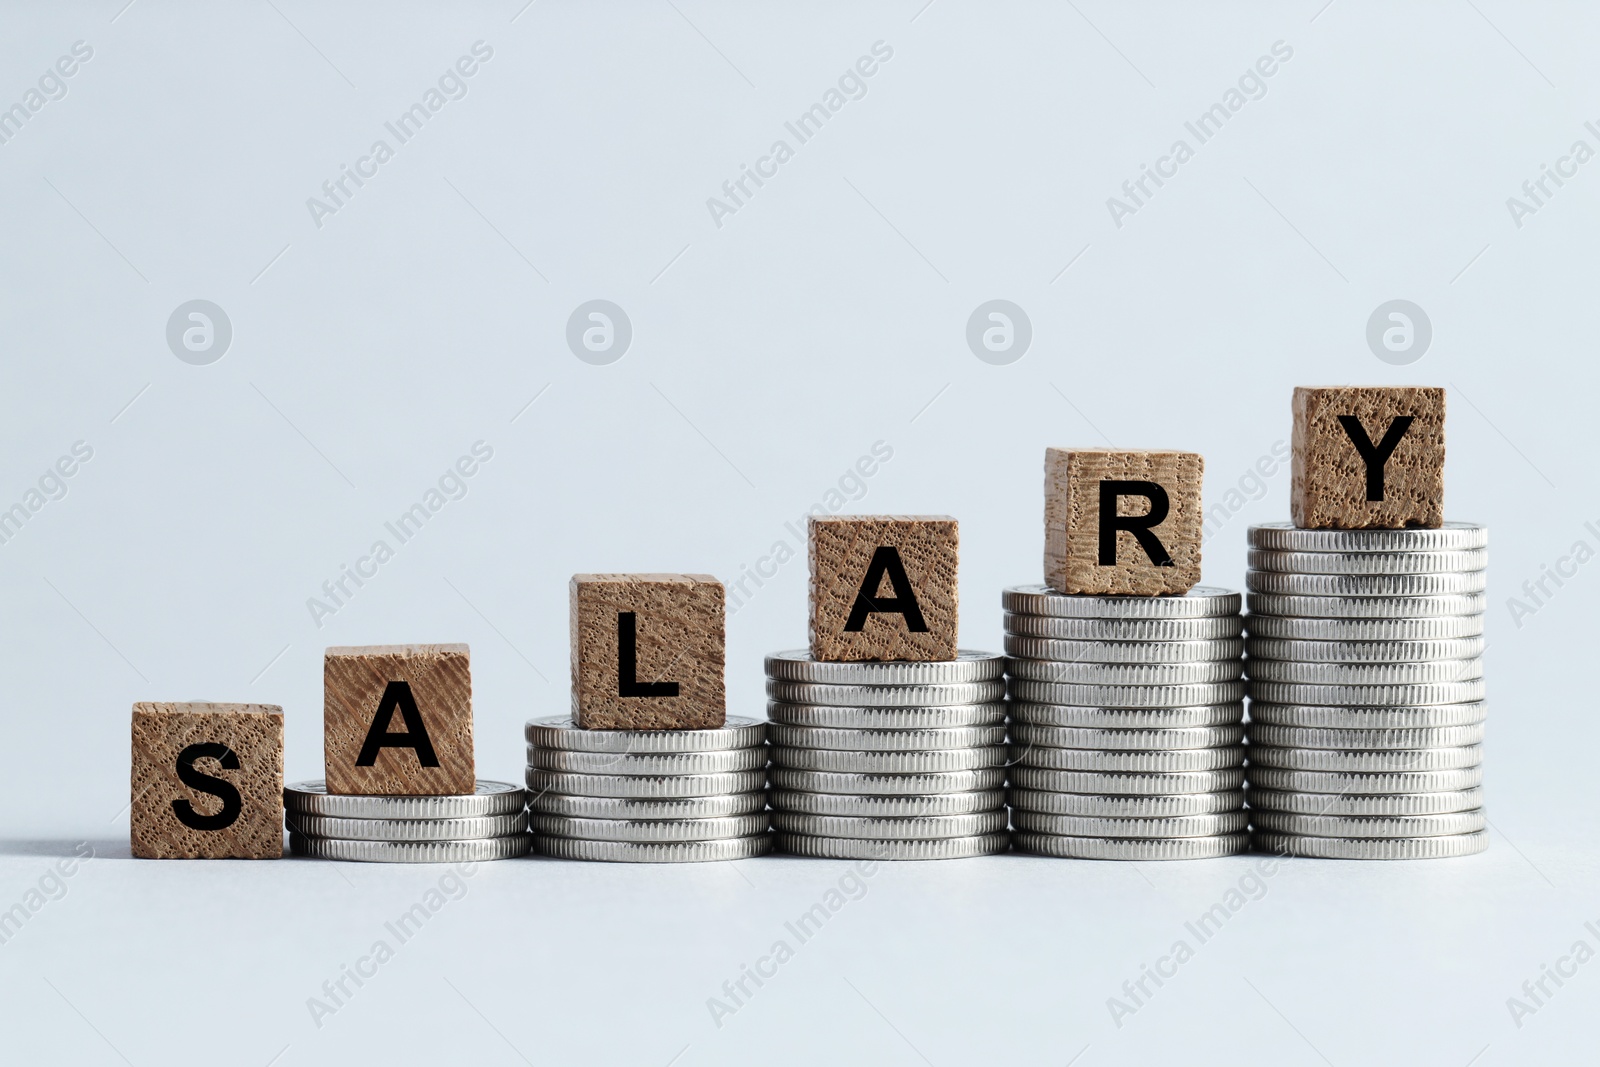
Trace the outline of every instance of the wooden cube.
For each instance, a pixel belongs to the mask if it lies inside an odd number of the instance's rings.
[[[414,644],[354,647],[329,647],[324,656],[325,778],[329,793],[369,795],[443,795],[472,793],[476,788],[469,651],[467,644]]]
[[[579,727],[605,729],[702,729],[723,727],[725,720],[725,592],[722,583],[708,574],[577,574],[570,581],[571,687],[574,720]]]
[[[1310,528],[1365,528],[1440,527],[1443,521],[1443,493],[1445,390],[1437,387],[1296,387],[1293,396],[1291,518],[1296,526]]]
[[[812,516],[809,521],[810,611],[809,641],[812,658],[823,661],[859,661],[886,660],[940,661],[956,659],[958,635],[958,522],[949,516]]]
[[[131,852],[138,858],[231,858],[254,859],[280,858],[283,853],[284,806],[283,801],[284,726],[281,707],[257,704],[139,702],[133,705],[130,828]]]
[[[1203,458],[1199,454],[1173,451],[1049,448],[1045,460],[1045,581],[1055,591],[1074,594],[1154,595],[1183,593],[1198,583],[1201,576]]]

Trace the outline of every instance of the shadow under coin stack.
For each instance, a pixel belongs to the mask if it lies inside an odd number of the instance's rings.
[[[567,715],[530,720],[525,727],[529,821],[537,854],[566,859],[629,862],[691,862],[736,860],[763,855],[773,847],[765,793],[767,760],[766,724],[756,719],[729,716],[721,728],[644,730],[578,728]]]
[[[1243,790],[1243,710],[1241,597],[1237,593],[1198,585],[1182,595],[1147,596],[1066,595],[1040,584],[1004,590],[1011,752],[1009,799],[1014,844],[1019,850],[1058,857],[1124,860],[1198,859],[1237,854],[1248,848]]]
[[[889,860],[953,859],[1000,853],[1008,849],[1003,787],[1005,751],[1003,656],[962,650],[954,661],[818,662],[802,649],[766,657],[769,727],[773,758],[771,803],[779,850],[811,857]]]
[[[1303,529],[1277,523],[1250,527],[1248,640],[1250,691],[1249,800],[1256,847],[1299,856],[1356,859],[1421,859],[1469,855],[1488,847],[1481,793],[1481,749],[1486,711],[1481,655],[1488,530],[1466,522],[1421,529]]]
[[[283,792],[292,855],[347,861],[454,863],[495,860],[525,855],[529,848],[524,789],[508,783],[477,780],[475,793],[460,795],[369,795],[329,794],[322,779],[287,785]]]

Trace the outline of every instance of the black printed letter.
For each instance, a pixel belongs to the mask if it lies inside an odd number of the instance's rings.
[[[1164,545],[1151,530],[1166,519],[1171,505],[1166,490],[1158,483],[1142,480],[1101,480],[1099,488],[1099,522],[1098,565],[1113,566],[1117,560],[1117,531],[1122,530],[1130,532],[1155,566],[1168,567],[1175,565]],[[1123,496],[1143,496],[1151,502],[1149,512],[1141,516],[1122,516],[1117,513],[1118,498]]]
[[[637,630],[636,612],[620,612],[618,616],[618,692],[620,697],[677,697],[680,691],[679,684],[671,681],[642,683],[637,681]]]
[[[844,627],[845,632],[863,632],[869,613],[898,613],[903,615],[909,632],[929,632],[898,552],[894,546],[880,546],[875,551]],[[894,594],[892,598],[878,598],[876,593],[886,574]]]
[[[1412,423],[1414,417],[1410,415],[1395,416],[1381,441],[1374,447],[1357,415],[1340,415],[1338,419],[1365,464],[1366,474],[1366,500],[1371,501],[1383,501],[1385,486],[1385,465]]]
[[[413,696],[409,683],[404,681],[390,681],[386,687],[361,750],[356,761],[356,766],[374,766],[380,749],[386,747],[415,749],[421,767],[436,767],[440,765]],[[397,706],[400,711],[406,731],[396,733],[387,730]]]
[[[202,815],[196,812],[188,799],[172,800],[172,807],[178,820],[192,829],[204,831],[217,831],[233,825],[242,810],[242,799],[235,786],[223,779],[196,770],[193,765],[198,758],[215,758],[225,770],[239,770],[240,762],[236,754],[224,744],[211,742],[189,745],[179,755],[176,762],[176,772],[180,781],[191,788],[222,799],[222,809],[214,815]]]

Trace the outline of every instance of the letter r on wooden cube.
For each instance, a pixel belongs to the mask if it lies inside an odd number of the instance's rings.
[[[330,793],[361,795],[468,795],[476,789],[469,648],[464,644],[413,644],[327,648],[324,666],[325,783]]]
[[[1296,387],[1293,398],[1291,517],[1296,526],[1307,528],[1439,528],[1443,521],[1443,493],[1445,390],[1437,387]]]
[[[1052,589],[1069,594],[1156,595],[1184,593],[1200,581],[1201,571],[1203,458],[1195,453],[1168,451],[1049,448],[1045,460],[1045,580]]]
[[[583,729],[718,729],[725,724],[725,592],[722,583],[708,574],[575,574],[570,582],[572,703],[574,722]]]
[[[138,858],[278,858],[282,857],[284,732],[282,708],[260,704],[182,703],[141,702],[133,704],[130,828],[131,853]]]
[[[809,521],[810,608],[810,653],[818,661],[869,661],[882,660],[947,661],[958,657],[958,522],[949,516],[813,516]]]

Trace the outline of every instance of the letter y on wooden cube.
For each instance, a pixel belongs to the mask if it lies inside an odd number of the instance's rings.
[[[1052,589],[1069,594],[1132,595],[1180,594],[1199,583],[1201,572],[1203,458],[1195,452],[1049,448],[1045,460],[1045,581]]]
[[[1434,387],[1296,387],[1293,398],[1291,517],[1296,526],[1308,528],[1439,528],[1443,521],[1443,493],[1445,390]]]
[[[325,775],[329,793],[365,795],[455,795],[472,793],[476,789],[469,652],[466,644],[414,644],[327,648],[324,667]]]
[[[278,858],[282,857],[284,732],[281,707],[257,704],[181,703],[140,702],[133,705],[130,837],[132,855],[141,858]]]
[[[809,519],[810,611],[810,652],[818,661],[946,661],[958,657],[958,521],[948,516],[828,516]]]
[[[718,729],[725,724],[725,592],[722,583],[708,574],[636,574],[576,574],[570,582],[571,678],[574,721],[581,728],[616,729]]]

